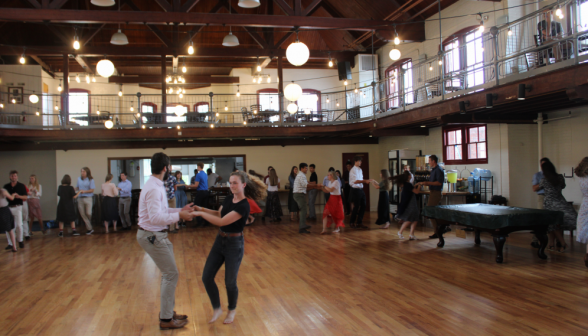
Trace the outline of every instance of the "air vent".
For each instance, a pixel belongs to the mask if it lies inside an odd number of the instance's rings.
[[[369,71],[376,70],[378,67],[378,59],[377,55],[371,56],[373,55],[359,55],[359,59],[360,67],[359,71]]]

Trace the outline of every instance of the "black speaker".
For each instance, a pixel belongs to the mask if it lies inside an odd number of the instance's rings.
[[[338,62],[338,70],[339,80],[353,79],[352,78],[351,70],[350,66],[350,62],[346,61],[344,62]]]

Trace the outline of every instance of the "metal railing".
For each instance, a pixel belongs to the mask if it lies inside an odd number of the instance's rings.
[[[383,78],[369,86],[358,88],[348,86],[341,91],[305,93],[291,113],[286,111],[290,103],[276,91],[256,94],[181,94],[177,92],[165,94],[101,95],[87,95],[76,93],[57,95],[43,94],[35,105],[27,99],[32,93],[25,94],[13,104],[9,93],[0,93],[0,127],[44,128],[103,128],[109,119],[115,128],[196,127],[249,127],[298,126],[360,122],[375,119],[443,100],[465,95],[529,76],[588,61],[588,3],[581,8],[576,0],[551,5],[506,24],[488,29],[483,33],[473,32],[459,42],[446,45],[442,54],[414,64],[408,69],[401,69],[392,76]],[[559,19],[555,14],[560,5],[565,16]],[[67,110],[61,105],[66,97],[70,102]]]

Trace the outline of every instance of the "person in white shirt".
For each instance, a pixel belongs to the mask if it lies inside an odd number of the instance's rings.
[[[408,172],[410,174],[411,178],[410,177],[409,183],[413,184],[414,185],[415,178],[411,171],[410,172],[410,167],[409,165],[405,165],[404,167],[404,171]]]
[[[332,167],[330,167],[327,174],[324,178],[322,184],[324,185],[322,186],[327,186],[329,184],[329,180],[328,178],[331,171],[335,172],[335,169]],[[328,202],[330,194],[329,192],[324,192],[325,202],[325,204]],[[342,186],[342,182],[340,178],[337,176],[336,180],[337,179],[340,185],[341,186]],[[324,189],[322,190],[324,191]]]
[[[170,159],[165,153],[155,153],[151,159],[151,168],[152,174],[142,189],[139,200],[139,208],[137,240],[139,244],[152,259],[162,274],[160,301],[160,330],[183,328],[187,323],[187,316],[178,314],[174,312],[175,298],[175,291],[179,275],[174,256],[173,246],[167,237],[167,226],[182,220],[191,221],[195,215],[191,212],[193,208],[191,203],[182,208],[168,208],[167,196],[163,181],[167,181],[171,170]]]
[[[207,169],[208,179],[208,187],[209,189],[215,187],[215,184],[223,179],[222,178],[222,177],[215,173],[214,174],[211,168],[209,168]]]
[[[270,217],[270,222],[281,221],[281,216],[283,216],[282,208],[279,197],[280,180],[277,175],[275,169],[271,168],[269,172],[269,176],[264,181],[267,186],[267,191],[266,210],[265,217]]]
[[[328,186],[322,186],[323,192],[329,192],[330,196],[323,212],[323,230],[320,234],[325,234],[328,227],[335,223],[336,228],[333,233],[340,233],[340,227],[344,227],[344,217],[345,219],[344,209],[341,197],[341,186],[334,170],[331,170],[327,176],[328,180]]]
[[[366,206],[366,201],[365,194],[363,190],[363,184],[369,184],[371,180],[365,180],[363,177],[363,172],[361,168],[362,159],[359,155],[354,158],[355,163],[353,168],[351,169],[349,177],[349,183],[351,187],[351,201],[353,204],[350,221],[350,227],[368,229],[368,227],[362,224]]]
[[[300,163],[298,175],[296,177],[294,182],[293,193],[293,197],[297,204],[300,210],[299,221],[299,233],[311,233],[307,230],[311,227],[306,224],[306,217],[308,209],[308,205],[305,196],[308,190],[313,189],[318,187],[322,189],[322,185],[316,184],[316,182],[309,182],[306,178],[306,174],[308,170],[308,165],[305,163]]]

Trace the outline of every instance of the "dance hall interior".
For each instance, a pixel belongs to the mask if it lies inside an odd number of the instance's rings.
[[[370,335],[588,335],[588,63],[588,0],[7,0],[0,2],[0,231],[7,238],[0,251],[0,335]]]

